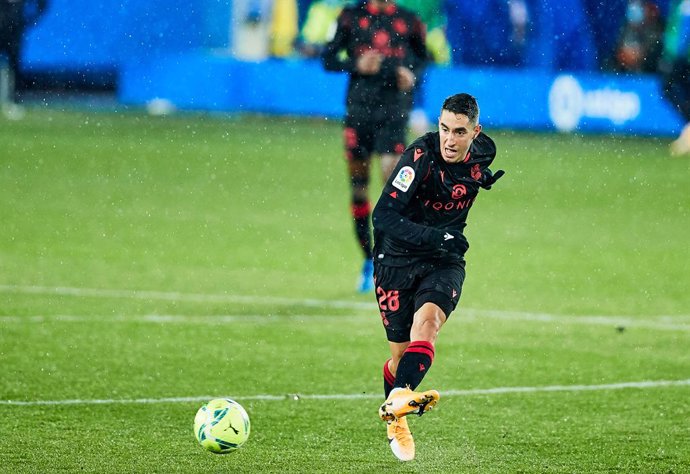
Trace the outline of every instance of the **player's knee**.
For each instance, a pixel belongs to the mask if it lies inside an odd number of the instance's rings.
[[[413,340],[422,340],[434,342],[440,329],[447,319],[445,312],[439,304],[430,301],[425,303],[419,308],[415,314],[411,334]]]
[[[429,318],[427,319],[423,319],[413,325],[411,332],[411,338],[414,340],[426,341],[434,343],[437,337],[443,323],[438,319],[433,319]]]
[[[391,174],[394,170],[399,160],[399,155],[385,154],[381,156],[381,176],[384,182],[385,183]]]

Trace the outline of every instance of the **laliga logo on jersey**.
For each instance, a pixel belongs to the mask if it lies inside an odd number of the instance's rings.
[[[465,186],[461,184],[457,184],[453,186],[451,198],[456,200],[460,199],[467,194],[467,190]]]
[[[640,98],[635,92],[626,92],[616,89],[608,88],[586,91],[582,87],[578,80],[569,75],[563,75],[556,78],[551,87],[548,98],[549,104],[549,115],[554,125],[558,130],[567,132],[575,129],[583,118],[606,119],[617,125],[621,125],[638,117],[640,113]]]
[[[404,167],[400,169],[392,184],[394,187],[404,192],[408,190],[415,176],[415,173],[412,167],[408,166],[404,166]]]

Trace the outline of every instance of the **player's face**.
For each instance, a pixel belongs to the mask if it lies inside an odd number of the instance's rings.
[[[466,156],[472,142],[481,131],[481,125],[470,122],[467,116],[460,114],[456,114],[446,110],[442,110],[439,120],[440,148],[442,156],[445,162],[452,163],[462,161]]]

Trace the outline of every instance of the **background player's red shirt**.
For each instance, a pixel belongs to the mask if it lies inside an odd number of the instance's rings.
[[[411,106],[412,94],[401,92],[397,86],[396,69],[400,66],[408,67],[418,78],[427,60],[427,54],[425,44],[425,28],[420,19],[412,12],[399,6],[391,4],[379,10],[368,3],[344,8],[338,19],[337,29],[333,40],[327,44],[323,54],[324,68],[331,71],[346,72],[350,74],[347,98],[348,107],[370,111],[377,111],[383,108],[394,112],[400,107],[407,109]],[[379,73],[374,75],[360,75],[356,69],[356,60],[364,51],[375,50],[383,54],[384,58]]]

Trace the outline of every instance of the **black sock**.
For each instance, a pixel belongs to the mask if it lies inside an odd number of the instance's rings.
[[[395,380],[395,376],[391,372],[388,365],[391,359],[388,359],[385,363],[383,367],[384,390],[385,398],[387,399],[390,393],[394,386]]]
[[[402,387],[400,388],[408,387],[414,391],[423,379],[432,364],[434,356],[434,348],[433,344],[427,341],[412,341],[404,353],[397,368],[394,388]]]
[[[356,235],[364,254],[366,258],[370,259],[372,258],[370,221],[370,215],[371,211],[369,202],[365,201],[366,202],[356,202],[352,204],[352,214],[354,219]]]

